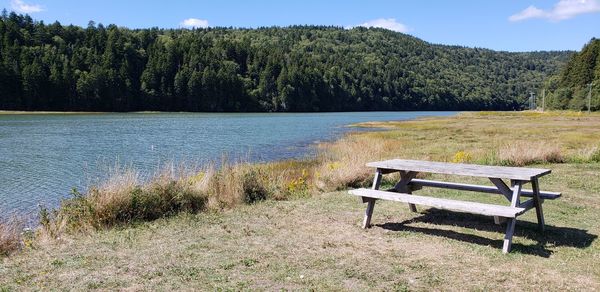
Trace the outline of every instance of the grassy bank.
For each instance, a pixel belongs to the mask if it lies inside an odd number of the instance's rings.
[[[535,290],[600,290],[600,246],[597,239],[600,229],[597,217],[600,206],[600,116],[574,113],[463,113],[454,117],[358,125],[384,127],[390,130],[352,134],[338,141],[320,145],[320,155],[312,161],[292,161],[255,165],[242,164],[228,165],[218,170],[210,167],[188,171],[168,168],[146,183],[141,183],[133,172],[117,172],[110,181],[66,202],[57,212],[48,212],[45,224],[36,237],[26,240],[22,251],[2,260],[0,268],[0,287],[10,289],[37,288],[165,289],[194,287],[209,289],[297,289],[301,288],[362,290],[373,288],[380,290],[446,289],[465,290],[514,289]],[[405,205],[388,202],[378,203],[373,220],[375,226],[366,232],[359,228],[364,206],[340,190],[369,183],[371,171],[363,166],[365,162],[393,157],[490,164],[517,165],[543,164],[554,172],[540,182],[543,189],[564,192],[562,199],[545,202],[545,212],[548,229],[543,235],[536,231],[535,216],[531,211],[518,223],[512,253],[506,256],[499,253],[504,230],[490,218],[420,208],[421,214],[410,213]],[[491,202],[500,200],[499,196],[467,194],[451,191],[433,190],[440,196]]]

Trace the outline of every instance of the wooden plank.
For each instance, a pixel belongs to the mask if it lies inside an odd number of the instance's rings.
[[[374,190],[378,190],[380,186],[382,178],[382,171],[379,169],[377,169],[373,180],[372,189]]]
[[[512,207],[481,203],[455,200],[420,196],[408,194],[389,192],[377,190],[363,189],[350,190],[349,193],[358,196],[402,202],[428,206],[440,209],[465,212],[490,216],[498,216],[502,217],[513,218],[525,212],[525,209],[520,207]]]
[[[406,193],[409,191],[408,187],[407,187],[409,183],[413,180],[417,173],[412,171],[407,171],[409,172],[404,171],[400,171],[401,179],[394,187],[395,190],[399,192]]]
[[[384,161],[366,163],[367,166],[388,170],[401,170],[444,174],[483,177],[493,177],[518,180],[526,181],[551,173],[551,170],[547,169],[528,168],[518,167],[492,166],[476,165],[472,164],[450,163],[413,160],[392,159]]]
[[[513,192],[511,200],[511,207],[515,207],[519,205],[520,205],[520,197],[522,186],[523,183],[520,181],[516,181],[512,180],[511,183],[511,184],[513,187]]]
[[[402,193],[411,194],[412,192],[408,186],[408,185],[413,178],[417,176],[417,172],[409,171],[400,171],[401,176],[401,180],[394,186],[394,189],[398,192]],[[408,204],[409,208],[411,212],[417,212],[416,206],[413,204]]]
[[[512,239],[514,232],[516,221],[516,217],[514,218],[509,218],[507,224],[506,231],[504,239],[502,252],[506,254],[506,253],[510,252],[512,243]],[[520,198],[523,181],[515,180],[511,180],[511,184],[513,192],[511,200],[511,207],[521,206]],[[524,212],[528,209],[523,208]],[[528,203],[528,201],[524,203]]]
[[[497,187],[481,185],[447,182],[431,180],[417,179],[413,179],[409,184],[410,187],[414,187],[413,190],[422,187],[432,187],[466,191],[470,191],[486,193],[497,194],[501,194]],[[540,191],[540,198],[550,200],[559,198],[562,194],[558,192]],[[526,189],[522,189],[521,196],[528,197],[533,197],[533,191]],[[512,189],[510,189],[511,195],[512,193]]]
[[[489,178],[489,180],[497,187],[493,190],[505,196],[506,199],[510,201],[512,197],[512,191],[505,183],[502,179],[498,178]],[[507,221],[508,220],[504,217],[494,216],[494,223],[498,225],[499,225]]]
[[[537,179],[538,178],[536,178],[531,181],[534,194],[532,199],[536,209],[536,213],[538,224],[538,226],[539,230],[543,232],[545,228],[545,224],[544,219],[542,207],[543,199],[541,199],[539,188],[539,183]]]
[[[365,215],[363,221],[362,228],[365,229],[370,227],[371,225],[371,220],[376,200],[373,198],[366,198],[362,197],[367,201],[367,207],[365,211]]]
[[[489,179],[496,187],[498,192],[499,192],[503,195],[510,201],[512,197],[512,194],[513,190],[507,186],[505,182],[502,179],[498,178],[494,178],[490,177]]]
[[[532,209],[534,206],[535,208],[534,200],[532,199],[530,199],[518,205],[518,207],[526,209],[524,210],[526,211]]]
[[[503,245],[502,252],[505,254],[511,251],[512,239],[514,232],[516,222],[516,218],[509,218],[507,224]]]
[[[367,203],[367,207],[365,213],[362,226],[363,229],[369,228],[371,224],[370,224],[376,200],[373,198],[366,197],[362,197],[363,201]],[[372,189],[374,190],[378,190],[380,186],[382,177],[382,171],[379,169],[377,169],[374,177],[373,182]]]

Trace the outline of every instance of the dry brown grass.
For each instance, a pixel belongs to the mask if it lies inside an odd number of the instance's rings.
[[[43,210],[41,217],[43,228],[41,233],[45,237],[54,238],[69,232],[87,232],[117,225],[123,225],[143,221],[149,221],[183,212],[193,213],[206,210],[215,211],[232,208],[241,204],[248,204],[267,199],[281,200],[292,197],[307,196],[311,190],[314,162],[286,161],[263,164],[230,163],[224,158],[219,167],[214,164],[208,164],[200,168],[193,169],[166,164],[147,180],[140,179],[140,175],[133,169],[116,167],[105,181],[83,193],[74,190],[72,198],[63,201],[59,208],[50,212]]]
[[[5,221],[0,220],[0,256],[6,256],[16,251],[21,248],[23,242],[22,240],[23,222],[17,219],[13,218]]]
[[[207,168],[202,179],[196,183],[196,189],[202,193],[206,194],[207,200],[207,208],[213,210],[220,210],[234,207],[244,203],[251,203],[260,200],[266,199],[268,195],[268,191],[265,185],[265,178],[260,176],[258,172],[248,164],[232,164],[224,163],[218,171],[212,167]]]
[[[324,144],[320,146],[323,150],[320,157],[320,164],[316,170],[317,175],[316,186],[321,190],[329,191],[344,189],[348,187],[359,187],[369,183],[373,174],[372,169],[365,166],[366,162],[379,160],[394,152],[395,148],[399,147],[402,142],[382,139],[365,139],[360,135],[350,135],[342,139],[332,143]]]
[[[205,195],[194,189],[194,185],[183,180],[181,174],[173,170],[172,166],[165,166],[145,183],[142,183],[136,171],[128,168],[116,168],[104,182],[91,188],[84,194],[74,190],[72,198],[63,201],[58,209],[49,213],[43,212],[41,218],[44,232],[53,237],[69,231],[86,231],[144,220],[151,220],[185,211],[197,211],[204,207]]]
[[[559,145],[551,145],[541,142],[535,142],[517,141],[515,142],[508,143],[501,147],[498,153],[498,159],[502,164],[516,166],[523,166],[538,163],[561,163],[565,161]]]

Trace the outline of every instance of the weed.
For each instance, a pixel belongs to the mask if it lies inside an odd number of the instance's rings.
[[[245,267],[251,267],[257,264],[259,261],[255,259],[251,258],[244,258],[246,259],[242,259],[241,262]]]
[[[457,152],[456,152],[453,157],[452,160],[453,163],[464,163],[469,162],[472,160],[472,156],[469,152],[463,151],[462,150]]]

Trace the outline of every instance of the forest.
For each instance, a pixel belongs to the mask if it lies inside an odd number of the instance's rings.
[[[552,76],[546,81],[544,86],[547,103],[547,107],[555,109],[587,110],[589,104],[591,110],[600,110],[600,39],[593,38],[590,42],[586,44],[580,52],[573,54],[569,61],[562,69],[560,73]]]
[[[305,26],[246,28],[167,29],[133,29],[90,22],[87,27],[35,21],[29,16],[3,11],[0,17],[0,110],[96,111],[182,111],[281,112],[387,110],[516,110],[525,108],[530,91],[538,92],[553,78],[560,78],[559,84],[576,83],[580,86],[586,82],[570,72],[579,70],[577,63],[561,74],[561,68],[572,58],[587,58],[584,51],[571,58],[574,52],[505,52],[486,49],[432,44],[411,36],[383,29],[358,27],[351,29],[328,26]],[[568,94],[579,97],[579,90],[573,90]]]

